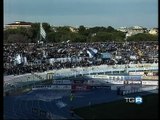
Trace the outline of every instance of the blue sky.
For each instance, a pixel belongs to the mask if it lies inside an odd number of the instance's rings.
[[[4,0],[4,24],[6,24],[19,20],[31,22],[47,22],[52,25],[57,26],[69,25],[78,27],[80,25],[89,26],[87,27],[100,26],[112,26],[116,28],[118,27],[125,26],[129,27],[131,26],[138,25],[149,28],[156,27],[158,27],[158,0]]]

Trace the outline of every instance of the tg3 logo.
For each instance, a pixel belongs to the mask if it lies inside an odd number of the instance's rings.
[[[128,97],[124,98],[127,103],[131,103],[142,104],[143,102],[143,101],[142,97],[138,96],[137,97],[133,98],[135,97]]]

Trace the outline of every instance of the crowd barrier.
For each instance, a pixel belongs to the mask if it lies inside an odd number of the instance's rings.
[[[119,95],[126,95],[139,92],[149,91],[158,89],[158,88],[157,84],[156,86],[149,86],[143,87],[145,86],[141,87],[134,88],[126,89],[121,89],[118,91],[117,89],[117,91]]]
[[[40,81],[44,80],[48,78],[54,79],[55,78],[61,78],[75,76],[75,77],[81,74],[84,75],[96,73],[112,72],[119,71],[123,71],[127,70],[127,71],[148,70],[158,70],[158,64],[131,64],[129,68],[128,66],[126,69],[126,65],[104,65],[88,67],[81,67],[64,69],[54,70],[46,71],[42,73],[36,73],[32,74],[30,73],[22,75],[13,76],[4,76],[4,83],[14,84],[19,82],[36,81]],[[48,74],[54,75],[49,77]],[[5,85],[4,88],[6,87]]]

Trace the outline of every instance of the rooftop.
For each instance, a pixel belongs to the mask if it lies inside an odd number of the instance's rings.
[[[15,21],[14,23],[6,24],[9,25],[31,25],[32,23],[31,22],[19,21]]]

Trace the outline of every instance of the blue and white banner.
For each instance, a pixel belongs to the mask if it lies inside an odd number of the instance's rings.
[[[89,48],[87,51],[87,53],[89,56],[91,58],[95,56],[96,53],[97,55],[98,50],[93,48]]]

